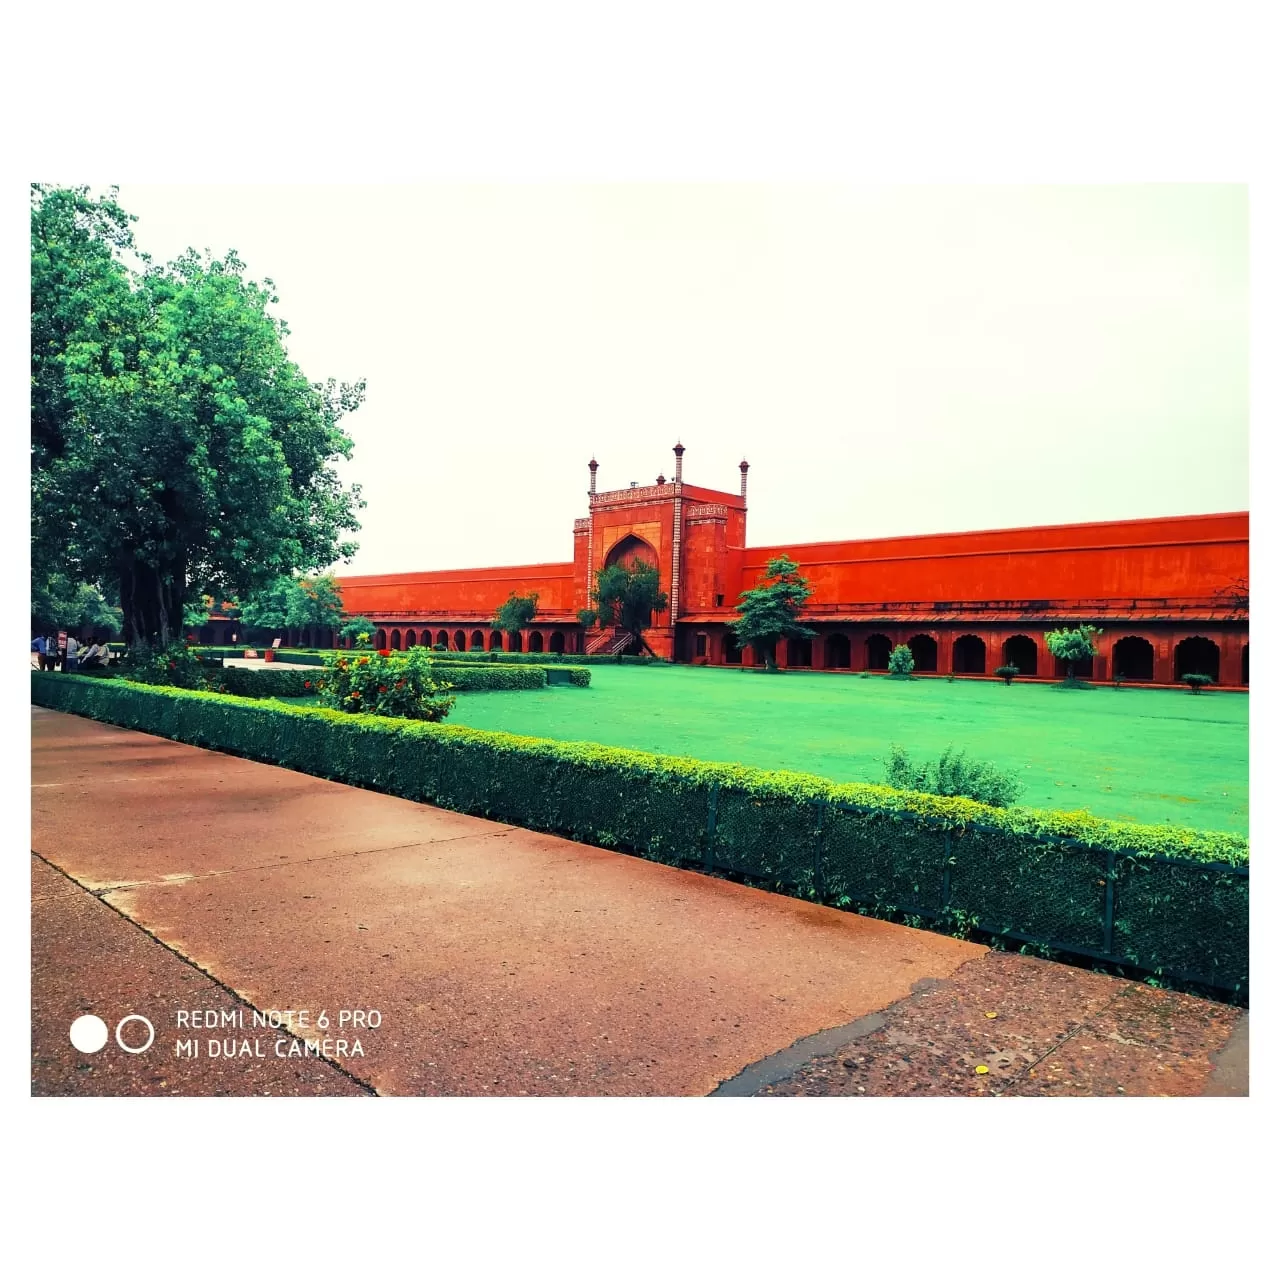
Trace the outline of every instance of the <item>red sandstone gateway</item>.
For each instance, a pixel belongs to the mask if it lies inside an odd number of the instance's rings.
[[[911,647],[916,671],[982,676],[1009,662],[1025,677],[1054,680],[1066,673],[1044,644],[1047,630],[1088,622],[1103,628],[1092,668],[1076,671],[1093,679],[1170,684],[1195,671],[1228,688],[1248,685],[1248,512],[764,547],[746,546],[746,460],[738,493],[701,488],[682,481],[684,446],[677,444],[674,476],[651,485],[596,492],[597,461],[590,461],[589,515],[573,521],[573,562],[341,578],[345,611],[376,622],[375,646],[402,649],[417,645],[578,653],[611,651],[626,638],[582,629],[576,614],[588,606],[588,582],[605,565],[638,557],[657,565],[670,606],[646,636],[657,654],[680,661],[721,665],[763,661],[749,649],[739,653],[727,628],[740,593],[757,583],[769,559],[785,554],[797,562],[815,590],[804,616],[817,638],[779,645],[779,666],[852,671],[887,669],[889,653],[899,643]],[[491,619],[511,592],[539,594],[537,625],[508,635],[492,630]],[[290,632],[289,642],[334,644],[332,633]]]

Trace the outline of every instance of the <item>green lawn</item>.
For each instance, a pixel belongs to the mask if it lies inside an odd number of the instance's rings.
[[[1020,772],[1027,784],[1020,804],[1091,811],[1099,816],[1243,832],[1248,830],[1248,696],[1103,686],[1087,690],[978,681],[910,680],[794,672],[772,675],[746,670],[595,665],[590,689],[556,687],[543,692],[462,693],[448,722],[556,739],[588,741],[725,762],[815,773],[837,781],[883,781],[881,763],[892,742],[902,743],[914,756],[935,756],[950,744]]]

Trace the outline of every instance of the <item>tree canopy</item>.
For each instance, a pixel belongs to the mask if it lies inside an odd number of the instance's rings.
[[[1087,661],[1098,653],[1093,637],[1101,634],[1101,629],[1090,625],[1082,625],[1078,627],[1059,629],[1048,632],[1045,637],[1047,647],[1052,655],[1067,663],[1067,679],[1073,681],[1076,663]]]
[[[33,581],[31,611],[33,631],[39,633],[51,630],[66,630],[76,633],[99,633],[114,634],[120,630],[121,612],[92,584],[72,582],[66,575],[54,573]]]
[[[88,188],[32,187],[32,565],[82,581],[118,584],[126,639],[167,644],[180,633],[184,606],[207,594],[219,599],[245,599],[282,575],[321,568],[354,553],[359,486],[343,487],[332,464],[351,455],[352,443],[338,422],[363,401],[364,384],[311,383],[288,357],[284,343],[289,328],[267,310],[278,301],[270,281],[252,282],[234,251],[217,258],[192,251],[161,267],[139,254],[140,268],[126,266],[133,220],[110,195],[94,198]]]
[[[515,632],[529,625],[537,611],[538,596],[535,592],[527,596],[519,596],[512,592],[505,603],[496,612],[492,624],[495,629],[507,632]]]
[[[628,649],[634,653],[646,649],[653,652],[642,634],[652,626],[653,615],[668,608],[668,595],[659,589],[659,571],[655,566],[636,556],[628,566],[618,561],[597,572],[593,598],[598,621],[601,627],[617,627],[627,632],[630,638]]]
[[[334,629],[341,623],[343,610],[340,590],[334,576],[298,577],[282,575],[247,599],[240,607],[240,618],[247,627],[280,630],[288,628],[320,627]]]
[[[739,617],[728,623],[740,647],[751,646],[764,654],[766,670],[776,670],[775,647],[783,637],[800,639],[812,637],[818,633],[799,623],[798,616],[813,593],[807,581],[799,572],[799,565],[784,555],[768,561],[760,584],[741,594],[738,604]]]

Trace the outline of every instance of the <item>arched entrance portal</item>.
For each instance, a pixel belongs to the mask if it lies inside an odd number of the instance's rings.
[[[1005,641],[1003,647],[1003,664],[1017,667],[1020,675],[1036,677],[1038,670],[1038,651],[1034,640],[1025,635],[1015,635]]]
[[[557,630],[551,633],[549,644],[549,651],[558,654],[563,654],[565,651],[565,637],[563,633]]]
[[[490,651],[501,651],[503,647],[503,637],[501,631],[492,631],[490,634],[488,647]]]
[[[880,633],[876,633],[866,638],[866,669],[873,671],[887,671],[892,646],[888,637]]]
[[[840,634],[835,634],[827,637],[825,643],[826,665],[829,669],[849,669],[851,664],[851,656],[850,643],[847,636]]]
[[[473,650],[484,650],[484,639],[482,631],[476,630],[471,633],[470,642],[470,648]]]
[[[658,565],[658,558],[655,550],[648,542],[633,534],[628,534],[619,540],[609,551],[605,560],[606,567],[620,562],[629,568],[633,560],[638,559],[647,565],[654,566]]]
[[[543,646],[543,637],[541,632],[533,631],[529,636],[528,652],[533,653],[540,653],[544,651]]]
[[[1203,674],[1209,676],[1216,683],[1219,679],[1220,652],[1217,644],[1203,637],[1187,637],[1177,645],[1174,652],[1175,680],[1180,680],[1186,674]]]
[[[1154,677],[1154,649],[1150,642],[1139,636],[1126,636],[1115,643],[1112,654],[1112,666],[1114,680],[1151,681]]]
[[[912,637],[908,643],[914,662],[914,670],[918,672],[938,672],[938,649],[936,640],[932,636],[925,634],[919,634]]]

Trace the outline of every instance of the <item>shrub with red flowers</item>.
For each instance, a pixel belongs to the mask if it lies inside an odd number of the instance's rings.
[[[120,673],[130,681],[154,685],[164,685],[182,688],[220,690],[221,667],[204,662],[193,647],[184,642],[177,642],[165,648],[154,648],[139,644],[132,646],[121,663]]]
[[[432,721],[444,720],[454,705],[455,698],[447,694],[452,685],[434,677],[430,651],[417,647],[405,653],[384,650],[353,656],[349,652],[338,651],[326,656],[324,673],[316,681],[322,704],[341,711]]]

